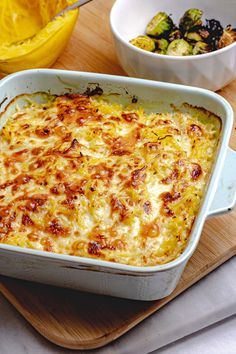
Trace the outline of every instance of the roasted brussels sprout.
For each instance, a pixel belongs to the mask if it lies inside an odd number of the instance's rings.
[[[225,47],[235,42],[236,40],[236,29],[232,29],[231,26],[227,26],[226,29],[224,29],[223,33],[220,39],[219,40],[218,45],[218,49],[224,48]]]
[[[173,23],[171,17],[164,12],[157,13],[148,24],[146,28],[146,35],[141,35],[131,40],[130,43],[141,49],[159,54],[163,54],[175,56],[183,56],[205,54],[225,47],[235,42],[236,42],[236,29],[229,25],[224,29],[218,20],[213,19],[202,21],[203,12],[199,9],[195,8],[191,8],[184,13],[179,22],[179,27]]]
[[[200,41],[198,41],[195,45],[193,49],[193,53],[191,54],[195,55],[204,54],[211,52],[211,49],[207,43]]]
[[[183,16],[180,20],[179,25],[180,30],[184,33],[190,30],[190,29],[194,27],[202,24],[202,22],[201,18],[203,13],[201,10],[194,8],[187,10]]]
[[[162,54],[166,54],[166,53],[169,43],[166,39],[162,38],[163,39],[156,39],[154,40],[156,45],[156,48],[155,53]]]
[[[144,50],[149,51],[151,52],[155,50],[155,43],[153,39],[147,36],[139,36],[135,38],[131,40],[130,39],[130,43],[139,48]]]
[[[192,55],[192,47],[188,42],[183,39],[176,39],[170,43],[167,49],[167,55],[178,56],[183,56]]]
[[[202,41],[202,38],[200,34],[196,32],[188,32],[187,34],[186,32],[185,39],[192,43],[193,41],[193,43],[195,42]]]
[[[146,34],[151,36],[158,37],[169,31],[173,28],[173,22],[171,18],[164,12],[158,12],[160,13],[156,14],[148,24],[146,28]]]
[[[180,39],[182,38],[182,34],[179,29],[175,28],[177,29],[175,29],[170,33],[168,38],[169,42],[171,42],[176,39]]]

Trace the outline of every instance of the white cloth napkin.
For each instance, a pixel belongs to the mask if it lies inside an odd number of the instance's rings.
[[[204,329],[169,345],[156,351],[150,354],[216,354],[236,354],[236,315],[233,316],[228,318]]]
[[[145,354],[162,347],[223,319],[236,314],[236,257],[235,257],[210,274],[184,293],[135,328],[129,333],[110,345],[96,352],[100,354]]]
[[[199,354],[235,354],[236,349],[236,316],[232,317],[236,312],[236,256],[188,290],[128,333],[116,341],[105,347],[94,351],[76,351],[77,354],[146,354],[160,348],[155,354]],[[35,353],[33,354],[75,353],[69,350],[62,349],[51,344],[45,340],[32,329],[2,297],[0,297],[0,353],[7,354],[18,353],[16,354]],[[203,331],[196,333],[195,332],[220,321],[231,316],[224,324],[220,323]],[[221,349],[225,344],[226,340],[230,345],[230,351],[222,351]],[[231,329],[230,333],[226,335],[218,334],[227,329]],[[193,350],[192,343],[195,343],[196,351]],[[165,345],[175,342],[175,343],[163,348]],[[219,342],[214,347],[214,340]],[[208,344],[208,338],[207,333],[210,335]],[[193,333],[195,335],[187,336]]]

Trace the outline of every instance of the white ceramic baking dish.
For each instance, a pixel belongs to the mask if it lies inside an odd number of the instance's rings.
[[[175,260],[167,264],[148,267],[138,267],[98,260],[57,254],[0,244],[0,273],[8,276],[91,292],[126,298],[141,300],[153,300],[162,298],[170,294],[174,289],[187,263],[197,246],[205,219],[210,216],[227,212],[235,205],[236,197],[236,181],[235,177],[236,163],[236,153],[229,149],[228,144],[233,122],[233,112],[229,104],[223,98],[216,94],[206,90],[179,85],[162,83],[151,81],[89,73],[55,70],[37,69],[17,73],[7,77],[0,82],[0,98],[1,106],[0,111],[3,111],[11,100],[21,94],[29,94],[37,92],[49,92],[53,94],[61,94],[69,91],[78,92],[84,92],[87,87],[94,87],[98,85],[107,93],[115,92],[127,96],[135,96],[148,102],[162,101],[165,106],[171,103],[180,104],[184,102],[207,109],[220,117],[222,121],[222,131],[216,160],[205,196],[199,213],[193,227],[189,243],[183,254]]]

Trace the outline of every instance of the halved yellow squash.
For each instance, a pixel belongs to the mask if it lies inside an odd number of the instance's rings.
[[[51,21],[54,16],[66,7],[77,0],[10,0],[0,0],[0,71],[3,74],[8,74],[16,71],[33,68],[48,67],[54,63],[65,46],[70,36],[76,22],[78,14],[78,10],[69,11],[66,15],[60,17],[53,21]]]

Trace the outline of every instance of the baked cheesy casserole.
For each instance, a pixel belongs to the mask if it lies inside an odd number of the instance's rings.
[[[128,103],[122,103],[117,96],[78,94],[67,94],[60,96],[50,96],[46,103],[34,103],[33,99],[23,106],[16,109],[8,118],[0,134],[0,242],[7,244],[69,255],[94,258],[136,266],[150,266],[169,262],[179,256],[185,248],[204,193],[211,170],[220,134],[221,126],[219,118],[206,110],[187,105],[157,112],[158,108],[152,109],[134,99]]]

